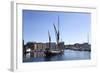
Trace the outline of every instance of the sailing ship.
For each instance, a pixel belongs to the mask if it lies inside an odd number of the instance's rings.
[[[57,29],[55,25],[56,24],[53,24],[55,32],[56,40],[56,48],[52,49],[51,48],[51,39],[50,32],[48,30],[49,43],[49,48],[46,48],[45,53],[46,56],[51,56],[59,54],[62,54],[64,51],[64,47],[61,47],[60,37],[59,24],[59,15],[58,17],[58,31]]]

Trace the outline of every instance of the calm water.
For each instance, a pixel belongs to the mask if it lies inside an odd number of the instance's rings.
[[[63,54],[58,55],[50,57],[36,57],[38,58],[30,57],[24,58],[24,62],[35,62],[48,61],[57,61],[70,60],[86,60],[91,58],[91,53],[87,51],[77,51],[69,50],[65,50]]]

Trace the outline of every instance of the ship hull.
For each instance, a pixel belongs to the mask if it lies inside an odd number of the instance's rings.
[[[53,56],[61,54],[63,54],[64,51],[63,50],[59,51],[57,50],[53,50],[51,51],[45,51],[45,55],[48,56]]]

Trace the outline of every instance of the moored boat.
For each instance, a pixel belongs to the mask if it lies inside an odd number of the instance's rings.
[[[60,37],[59,24],[59,15],[58,17],[58,31],[57,29],[55,25],[56,24],[53,24],[55,32],[56,40],[56,48],[52,49],[51,48],[51,39],[50,32],[48,30],[49,43],[48,48],[44,51],[46,52],[44,52],[46,56],[50,56],[54,55],[61,54],[64,52],[64,47],[59,44],[64,44],[60,42]]]

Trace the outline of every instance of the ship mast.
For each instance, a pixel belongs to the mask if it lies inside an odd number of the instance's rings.
[[[57,43],[59,47],[59,41],[60,37],[59,26],[59,15],[58,17],[58,28],[57,39]]]
[[[56,40],[56,44],[57,42],[57,30],[55,24],[53,24],[55,32]]]
[[[87,38],[87,42],[89,45],[89,34],[88,32]]]
[[[59,34],[60,36],[59,27],[59,15],[58,17],[58,28],[57,30],[54,24],[53,24],[55,31],[56,40],[57,46],[56,48],[59,49],[59,38],[60,40]]]
[[[49,42],[49,50],[51,47],[51,38],[49,30],[48,31]]]

